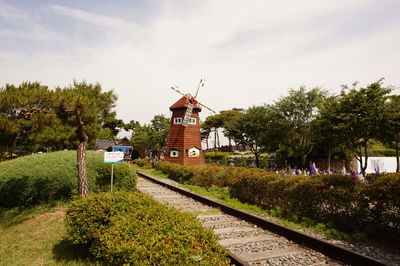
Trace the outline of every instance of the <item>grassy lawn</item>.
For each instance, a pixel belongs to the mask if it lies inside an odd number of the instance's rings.
[[[4,210],[0,211],[0,265],[95,265],[88,257],[83,249],[72,245],[66,238],[64,223],[65,208],[60,203],[57,207],[43,206],[39,206],[23,210],[19,209]]]

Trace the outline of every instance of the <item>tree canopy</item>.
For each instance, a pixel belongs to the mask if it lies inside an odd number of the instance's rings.
[[[101,125],[115,114],[110,111],[115,105],[117,97],[112,90],[106,92],[102,92],[102,88],[99,83],[93,84],[89,84],[85,82],[78,82],[74,81],[72,85],[66,88],[56,88],[55,95],[56,95],[54,105],[57,112],[63,118],[66,123],[71,125],[76,128],[75,135],[78,142],[77,152],[78,186],[79,194],[84,196],[88,194],[86,159],[86,152],[89,140],[94,138],[101,129]]]
[[[250,151],[255,155],[256,161],[256,166],[260,167],[260,157],[261,153],[266,151],[274,145],[278,135],[280,134],[282,124],[280,123],[281,119],[276,111],[269,105],[264,106],[254,106],[235,116],[228,122],[226,124],[226,128],[227,134],[233,138],[236,143],[250,148]]]
[[[274,109],[283,117],[286,124],[286,128],[288,129],[288,137],[284,145],[301,158],[301,163],[302,167],[306,167],[306,161],[307,157],[313,150],[315,140],[312,128],[312,123],[319,111],[319,109],[327,96],[327,92],[319,88],[315,88],[308,90],[303,86],[297,90],[291,89],[288,96],[281,97],[276,103],[275,101]]]
[[[167,142],[170,125],[170,119],[162,115],[155,115],[149,124],[145,124],[141,125],[138,121],[131,121],[129,124],[129,128],[132,129],[131,143],[134,147],[139,149],[142,154],[152,150],[164,150],[166,146]]]
[[[331,117],[339,134],[340,140],[354,155],[360,163],[361,171],[365,172],[368,160],[368,146],[371,139],[378,139],[385,125],[386,113],[385,115],[386,98],[391,89],[382,87],[382,79],[363,88],[357,88],[355,83],[352,88],[344,86],[337,103],[332,109]]]

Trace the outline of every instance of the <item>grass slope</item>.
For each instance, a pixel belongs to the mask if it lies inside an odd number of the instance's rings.
[[[16,159],[0,163],[0,207],[10,208],[14,207],[29,206],[46,203],[59,200],[69,200],[72,196],[77,194],[78,182],[77,183],[76,151],[61,151],[49,153],[22,157]],[[107,164],[103,163],[103,154],[89,151],[87,153],[87,164],[89,191],[94,192],[105,191],[110,189],[111,164]],[[114,165],[114,185],[115,189],[131,190],[135,187],[136,181],[135,176],[126,163],[122,163]]]
[[[66,238],[66,234],[64,224],[65,211],[63,206],[51,207],[42,205],[31,208],[22,210],[17,208],[0,212],[0,265],[95,265],[87,256],[85,251],[79,249],[71,244]]]
[[[76,182],[76,151],[58,151],[56,152],[32,155],[22,157],[0,163],[0,180],[7,180],[18,177],[31,177],[54,178],[60,178],[65,177]],[[87,156],[88,174],[90,180],[96,175],[95,167],[96,169],[102,161],[103,155],[99,153],[88,151]]]

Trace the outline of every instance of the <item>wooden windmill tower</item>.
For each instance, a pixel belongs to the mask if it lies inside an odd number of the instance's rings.
[[[198,165],[205,164],[205,157],[201,147],[200,123],[199,118],[199,113],[203,107],[215,113],[213,110],[198,102],[196,99],[199,89],[204,86],[204,79],[201,79],[195,95],[185,94],[178,90],[177,86],[172,87],[170,88],[184,96],[169,108],[172,112],[171,123],[165,157],[166,161],[183,165]]]

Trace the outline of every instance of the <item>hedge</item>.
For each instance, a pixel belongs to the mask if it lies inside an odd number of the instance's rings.
[[[46,203],[58,200],[69,200],[72,196],[77,194],[76,151],[60,151],[50,153],[26,156],[0,163],[0,207],[11,207],[26,206],[41,203]],[[87,151],[88,182],[90,192],[97,192],[109,190],[110,183],[111,165],[103,163],[103,154]],[[133,173],[126,164],[114,164],[114,177],[116,190],[133,190],[136,183],[136,178]]]
[[[101,193],[72,201],[66,211],[66,226],[69,238],[73,243],[85,245],[94,256],[107,264],[118,265],[228,265],[229,261],[222,247],[218,245],[216,236],[209,230],[204,229],[196,218],[190,214],[181,212],[176,209],[162,205],[149,197],[139,193],[116,192],[112,193]]]
[[[148,168],[152,168],[152,166],[150,160],[151,159],[145,158],[143,159],[136,159],[131,162],[135,164],[136,164],[141,167]]]
[[[230,152],[218,152],[213,151],[209,152],[205,152],[205,158],[208,159],[219,161],[223,159],[224,158],[228,157],[230,155],[234,153]]]
[[[392,235],[400,236],[400,174],[396,173],[377,175],[367,177],[368,182],[364,183],[351,176],[333,175],[291,176],[283,176],[260,169],[240,167],[207,166],[187,167],[166,162],[160,162],[153,165],[159,170],[163,171],[172,179],[206,187],[216,186],[228,188],[231,196],[246,202],[254,203],[270,209],[280,209],[285,212],[330,223],[342,230],[353,231],[373,228]]]

